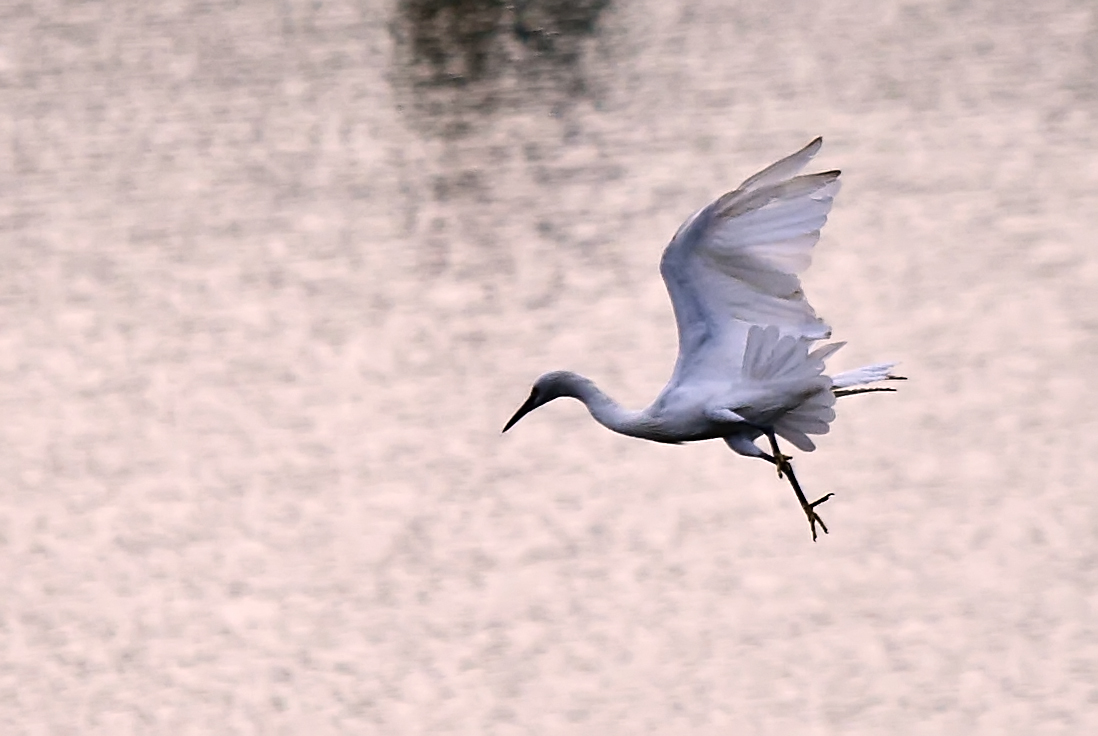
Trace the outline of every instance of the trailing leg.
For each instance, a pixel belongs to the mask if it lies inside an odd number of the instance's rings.
[[[808,519],[812,533],[813,541],[817,540],[816,524],[818,523],[825,534],[829,532],[824,522],[815,511],[815,507],[826,501],[835,494],[829,493],[810,503],[807,500],[795,476],[789,457],[780,452],[775,435],[771,430],[766,433],[771,446],[773,456],[764,453],[760,456],[777,466],[779,477],[785,473],[788,477],[791,485]]]

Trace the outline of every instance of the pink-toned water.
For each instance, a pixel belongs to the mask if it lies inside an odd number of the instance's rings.
[[[1098,395],[1093,385],[1098,348],[1098,12],[1090,2],[843,3],[587,2],[567,25],[550,2],[515,22],[514,11],[467,3],[464,26],[420,2],[263,3],[7,3],[0,11],[0,729],[6,734],[756,734],[1078,734],[1098,732]],[[611,435],[575,403],[554,402],[501,438],[499,430],[541,371],[562,367],[586,373],[629,406],[644,406],[668,377],[675,352],[674,322],[656,267],[664,243],[690,211],[818,134],[826,140],[817,168],[843,168],[845,185],[805,283],[810,299],[848,345],[832,363],[840,368],[894,358],[911,378],[899,394],[848,398],[818,452],[794,460],[809,494],[837,493],[821,510],[833,533],[814,545],[792,493],[767,465],[737,457],[718,442],[669,448]]]

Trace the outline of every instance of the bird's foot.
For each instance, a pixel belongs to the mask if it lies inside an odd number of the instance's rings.
[[[790,461],[793,457],[783,454],[775,449],[774,456],[774,463],[776,467],[777,473],[779,479],[783,478],[786,473],[792,474],[792,469]]]
[[[825,534],[829,533],[825,523],[815,512],[815,507],[826,501],[834,495],[832,492],[827,494],[813,502],[802,505],[808,519],[812,533],[814,543],[817,539],[816,524],[818,524]]]

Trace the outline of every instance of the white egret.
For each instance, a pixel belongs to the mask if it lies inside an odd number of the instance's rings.
[[[808,502],[793,472],[789,457],[778,450],[777,435],[806,453],[816,447],[808,435],[828,433],[836,397],[894,388],[852,388],[879,381],[903,379],[890,373],[893,363],[879,363],[832,376],[826,375],[824,361],[845,343],[830,343],[812,349],[813,343],[830,337],[831,328],[817,316],[803,294],[798,274],[805,270],[840,185],[838,171],[798,175],[823,144],[818,137],[802,149],[754,175],[686,220],[663,252],[660,269],[672,302],[678,330],[679,354],[670,380],[650,406],[637,412],[624,409],[583,376],[567,371],[548,372],[537,379],[529,396],[504,427],[505,432],[532,410],[560,397],[573,397],[583,402],[598,423],[621,434],[667,444],[721,438],[738,454],[764,459],[777,467],[779,477],[787,475],[816,538],[816,524],[829,531],[814,509],[834,494]],[[754,443],[766,436],[771,452],[767,453]]]

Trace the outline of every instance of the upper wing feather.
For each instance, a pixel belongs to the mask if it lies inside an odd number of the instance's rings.
[[[782,333],[815,340],[828,337],[831,329],[816,314],[804,296],[798,275],[809,266],[813,250],[840,186],[838,171],[796,176],[823,145],[819,137],[804,148],[761,171],[693,215],[680,228],[664,252],[660,268],[673,304],[679,335],[679,355],[672,384],[689,376],[702,379],[734,376],[743,359],[747,331],[751,325],[775,325]]]

